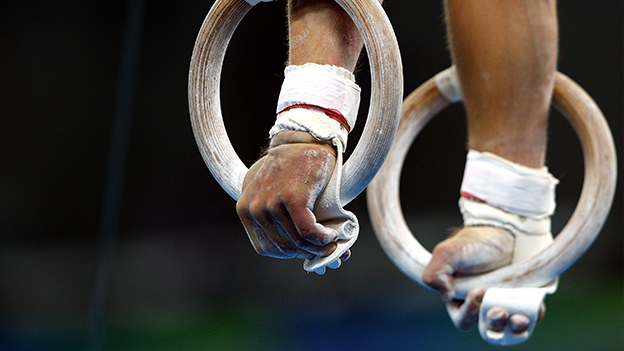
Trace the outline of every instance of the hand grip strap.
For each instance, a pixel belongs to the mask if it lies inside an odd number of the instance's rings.
[[[340,200],[340,189],[342,170],[342,159],[343,152],[341,143],[334,139],[334,143],[337,148],[337,158],[334,170],[328,184],[318,198],[313,211],[316,217],[318,223],[336,230],[339,234],[339,238],[336,249],[331,255],[324,257],[316,257],[312,259],[304,261],[304,270],[322,275],[325,271],[325,267],[336,269],[341,265],[340,256],[348,250],[356,241],[359,233],[359,224],[356,216],[352,213],[343,209]]]
[[[525,341],[530,337],[537,322],[540,306],[546,295],[554,293],[557,287],[557,280],[544,287],[538,288],[491,288],[487,290],[482,301],[479,313],[478,329],[482,339],[491,344],[501,346],[509,346],[519,344]],[[518,313],[523,314],[529,317],[529,325],[526,331],[519,333],[512,332],[508,322],[502,331],[487,330],[486,319],[487,311],[493,307],[501,307],[506,309],[510,316]]]

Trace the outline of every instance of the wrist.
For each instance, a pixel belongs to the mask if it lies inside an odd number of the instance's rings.
[[[314,144],[322,146],[326,146],[335,151],[335,146],[333,145],[331,140],[320,140],[315,137],[311,134],[307,132],[301,131],[296,131],[286,130],[280,132],[272,137],[268,148],[272,148],[287,144]]]
[[[360,97],[360,89],[355,82],[355,78],[351,72],[343,68],[327,65],[320,65],[311,63],[300,66],[288,66],[285,70],[285,77],[278,101],[276,122],[269,132],[270,138],[283,131],[295,131],[308,132],[317,139],[323,141],[329,141],[342,152],[346,149],[348,133],[355,124]]]

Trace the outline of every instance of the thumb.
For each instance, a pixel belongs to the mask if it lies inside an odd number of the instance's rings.
[[[446,303],[447,302],[451,301],[455,295],[453,274],[455,273],[455,266],[457,262],[452,246],[446,241],[437,245],[432,253],[432,258],[422,275],[423,282],[438,292]]]
[[[465,227],[460,229],[451,237],[436,245],[432,253],[432,259],[423,274],[423,282],[439,292],[447,302],[455,296],[453,276],[459,274],[475,274],[487,272],[510,263],[513,249],[513,236],[508,232],[499,228],[481,227]]]

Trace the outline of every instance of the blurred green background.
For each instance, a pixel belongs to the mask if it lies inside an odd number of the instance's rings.
[[[129,144],[123,180],[115,251],[104,350],[492,350],[475,332],[458,332],[452,325],[439,298],[402,275],[383,253],[371,230],[363,194],[347,207],[358,215],[363,229],[350,261],[322,276],[303,272],[301,262],[266,259],[255,254],[234,212],[234,201],[223,192],[207,170],[196,147],[189,120],[187,98],[188,65],[197,33],[212,1],[146,1],[140,42]],[[103,1],[7,1],[0,12],[0,114],[0,350],[87,350],[88,305],[93,293],[96,262],[96,242],[102,219],[106,171],[118,82],[127,2]],[[529,341],[514,350],[624,350],[622,186],[621,178],[613,208],[603,231],[589,251],[561,277],[559,292],[547,298],[548,313]],[[227,51],[221,87],[224,117],[234,146],[248,165],[256,159],[272,124],[287,50],[283,1],[257,5],[241,23]],[[410,151],[402,177],[401,199],[409,225],[429,249],[462,221],[455,206],[465,158],[465,125],[461,105],[449,108],[427,126]],[[561,45],[559,68],[592,94],[609,122],[622,159],[623,3],[581,0],[559,3]],[[400,1],[388,1],[384,6],[395,29],[403,57],[406,95],[450,63],[446,46],[441,1]],[[555,110],[551,119],[548,167],[560,181],[554,233],[562,227],[574,209],[583,179],[582,155],[572,129]],[[349,143],[354,146],[366,115],[369,96],[369,67],[364,53],[357,75],[363,94],[359,125]]]

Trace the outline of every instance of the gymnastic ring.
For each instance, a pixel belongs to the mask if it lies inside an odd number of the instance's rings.
[[[350,157],[343,166],[341,189],[341,201],[343,205],[349,202],[364,190],[382,164],[389,150],[398,125],[403,96],[403,85],[402,68],[398,44],[391,25],[378,0],[335,0],[352,18],[363,37],[371,65],[371,99],[367,121],[359,142]],[[189,103],[192,126],[199,149],[206,164],[215,178],[228,194],[236,200],[240,197],[244,177],[248,169],[237,155],[228,138],[221,112],[219,90],[221,72],[226,49],[235,29],[252,5],[244,0],[217,0],[204,21],[197,38],[191,60],[189,76]]]
[[[467,292],[477,287],[488,288],[540,287],[552,281],[573,264],[590,246],[600,231],[609,212],[616,186],[616,156],[611,132],[600,109],[588,94],[572,80],[557,71],[553,96],[553,104],[571,123],[581,143],[585,165],[584,181],[579,201],[572,216],[551,245],[529,260],[517,263],[480,275],[455,278],[456,298],[464,298]],[[399,198],[399,178],[406,154],[417,135],[432,118],[452,102],[442,96],[433,77],[409,95],[404,102],[399,128],[393,145],[382,167],[367,189],[367,199],[371,221],[378,240],[386,253],[397,267],[410,278],[428,288],[422,281],[422,274],[432,256],[412,234],[404,219]]]

